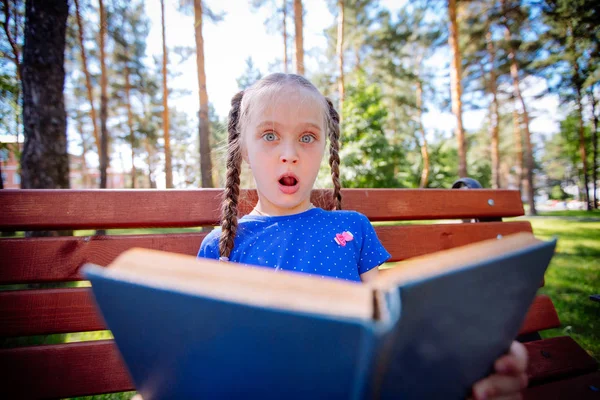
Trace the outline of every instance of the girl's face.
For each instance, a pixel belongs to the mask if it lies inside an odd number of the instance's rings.
[[[315,93],[301,87],[289,85],[260,95],[251,108],[247,123],[242,132],[242,152],[244,160],[248,163],[255,180],[259,197],[258,209],[270,215],[287,215],[302,212],[310,207],[310,194],[317,176],[324,152],[327,135],[322,103]]]

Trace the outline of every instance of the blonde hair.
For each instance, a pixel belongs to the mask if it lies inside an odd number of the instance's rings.
[[[232,98],[228,121],[228,137],[226,171],[226,179],[221,211],[221,235],[219,243],[219,251],[221,259],[228,259],[234,245],[234,240],[237,230],[237,219],[240,188],[240,177],[242,160],[241,133],[250,116],[256,98],[263,95],[266,91],[276,89],[285,85],[295,85],[304,88],[317,95],[317,99],[322,100],[323,109],[329,141],[329,161],[333,186],[333,199],[334,209],[341,210],[341,188],[339,176],[339,141],[340,137],[339,116],[331,101],[323,96],[313,84],[302,76],[293,74],[275,73],[264,77],[245,90],[238,93]]]

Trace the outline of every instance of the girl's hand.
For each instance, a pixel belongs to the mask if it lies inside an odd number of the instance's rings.
[[[527,363],[527,352],[525,346],[518,342],[513,341],[508,354],[503,356],[496,360],[494,365],[495,373],[479,381],[473,385],[472,392],[474,400],[480,400],[499,399],[497,400],[521,399],[521,390],[527,387],[528,383],[528,378],[526,373]]]

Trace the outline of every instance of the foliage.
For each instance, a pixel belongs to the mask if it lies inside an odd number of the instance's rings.
[[[254,83],[262,78],[262,75],[259,69],[255,67],[254,63],[251,56],[246,59],[246,68],[241,76],[236,79],[239,90],[244,90],[249,87]]]
[[[340,154],[340,158],[343,162],[340,173],[343,187],[401,187],[401,181],[398,176],[400,166],[405,162],[401,149],[384,131],[384,127],[387,111],[383,104],[381,91],[377,85],[367,84],[364,75],[357,78],[356,83],[347,87],[346,98],[342,112],[343,121],[341,137],[342,143]]]

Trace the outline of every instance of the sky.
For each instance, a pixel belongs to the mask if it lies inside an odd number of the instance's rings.
[[[269,72],[269,64],[282,57],[283,47],[281,35],[277,32],[269,32],[264,23],[273,7],[267,6],[255,12],[251,11],[250,0],[204,0],[215,13],[224,12],[225,16],[222,21],[215,23],[204,20],[203,32],[205,51],[205,63],[209,101],[213,104],[218,114],[222,117],[227,115],[231,98],[238,90],[236,79],[243,74],[246,65],[245,60],[251,56],[256,67],[264,74]],[[320,69],[317,60],[309,55],[312,50],[326,48],[326,39],[323,32],[336,18],[330,13],[325,0],[304,0],[303,4],[305,12],[303,32],[307,75]],[[191,95],[170,99],[170,104],[194,116],[199,107],[198,96],[196,61],[193,56],[181,64],[171,63],[170,68],[178,71],[182,74],[168,83],[171,87],[192,90]],[[195,47],[193,23],[193,18],[177,11],[175,7],[179,0],[166,0],[166,9],[167,43],[169,47],[182,46]],[[559,129],[556,121],[558,102],[555,96],[548,96],[532,105],[535,114],[531,124],[532,132],[552,133]],[[146,9],[152,25],[148,40],[147,55],[162,55],[160,0],[146,0]],[[455,127],[455,119],[452,114],[434,109],[424,115],[424,123],[426,130],[441,130],[450,132]],[[473,130],[480,128],[486,110],[465,112],[463,122],[466,129]],[[380,0],[380,4],[394,12],[407,0]],[[532,95],[544,88],[543,80],[532,82],[533,89],[526,94]],[[292,32],[294,26],[290,23],[287,28]],[[290,59],[294,48],[288,49]]]
[[[283,44],[280,32],[270,32],[265,24],[273,5],[269,5],[252,12],[251,0],[203,0],[213,12],[226,14],[221,22],[213,23],[204,18],[203,31],[208,96],[218,115],[223,118],[228,114],[231,98],[238,90],[236,79],[242,75],[246,67],[246,58],[252,57],[254,64],[263,75],[269,73],[270,64],[283,57]],[[318,59],[311,55],[326,47],[325,29],[337,20],[330,12],[326,0],[303,0],[305,14],[303,35],[307,76],[321,69]],[[171,54],[169,69],[180,74],[167,83],[171,89],[186,89],[191,94],[169,97],[169,105],[192,116],[197,114],[199,106],[196,59],[194,54],[179,65],[177,57]],[[177,11],[178,0],[165,0],[167,46],[171,49],[177,46],[185,46],[195,49],[193,17]],[[530,128],[532,133],[550,134],[559,131],[558,120],[562,119],[556,96],[546,96],[539,100],[525,99],[532,113]],[[151,26],[147,42],[147,54],[149,61],[154,57],[162,58],[161,16],[160,0],[145,0],[145,7]],[[449,112],[430,107],[423,117],[423,124],[429,137],[436,131],[444,131],[447,137],[451,135],[456,124],[455,117]],[[470,131],[479,129],[486,116],[487,110],[463,112],[463,126]],[[116,150],[122,155],[114,155],[110,166],[116,170],[131,170],[130,149],[124,145]],[[544,89],[545,83],[540,79],[533,79],[524,86],[532,87],[524,94],[531,96]],[[380,4],[395,13],[407,0],[379,0]],[[449,51],[438,52],[430,62],[434,65],[448,65]],[[75,154],[81,153],[74,142],[70,141],[69,151]],[[91,156],[87,160],[92,165],[98,165],[97,157]],[[288,31],[293,34],[293,19],[289,18]],[[293,45],[288,50],[292,71]],[[158,186],[164,186],[164,176],[159,175]],[[281,0],[272,0],[279,4]],[[291,17],[294,11],[289,9]]]

